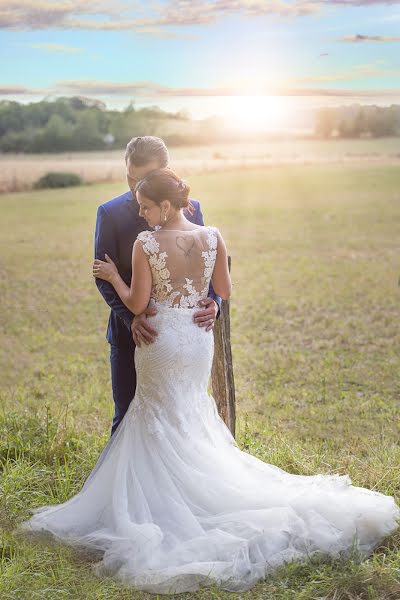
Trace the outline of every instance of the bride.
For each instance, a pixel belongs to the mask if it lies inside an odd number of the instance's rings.
[[[94,565],[97,575],[112,575],[139,590],[170,594],[197,590],[201,586],[216,584],[228,591],[241,592],[249,589],[280,565],[293,560],[304,561],[317,551],[329,556],[348,555],[355,547],[364,558],[387,536],[397,530],[400,511],[393,497],[353,485],[348,475],[326,475],[304,476],[291,474],[241,451],[217,411],[215,402],[207,391],[213,355],[213,333],[197,326],[192,319],[200,300],[207,296],[210,279],[217,294],[226,300],[231,292],[226,248],[218,228],[193,225],[184,218],[181,210],[188,205],[189,187],[167,168],[150,172],[136,187],[140,213],[154,230],[139,234],[132,253],[132,282],[130,288],[124,283],[111,259],[94,261],[93,274],[112,283],[124,303],[135,314],[141,313],[149,302],[157,308],[157,314],[151,318],[159,333],[154,343],[136,348],[135,359],[138,381],[136,393],[123,420],[103,451],[80,492],[65,503],[37,508],[31,518],[20,526],[24,531],[49,532],[64,543],[100,550],[101,560]]]

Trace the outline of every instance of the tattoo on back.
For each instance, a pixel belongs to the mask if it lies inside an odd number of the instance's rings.
[[[185,258],[189,258],[194,248],[195,244],[195,240],[189,236],[186,236],[180,235],[176,237],[176,244],[177,248],[183,252],[185,256]]]

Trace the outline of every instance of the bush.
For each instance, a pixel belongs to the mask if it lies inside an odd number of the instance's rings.
[[[77,186],[82,185],[83,181],[80,176],[74,173],[62,172],[50,172],[40,178],[34,185],[34,189],[57,188],[64,187]]]

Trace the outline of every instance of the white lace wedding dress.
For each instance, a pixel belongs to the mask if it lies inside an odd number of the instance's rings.
[[[67,543],[100,550],[101,560],[94,565],[96,573],[112,575],[139,590],[170,594],[193,590],[215,583],[229,591],[245,591],[284,562],[296,559],[303,561],[317,551],[334,557],[355,547],[366,557],[385,536],[395,531],[400,510],[391,496],[352,485],[349,476],[327,475],[304,476],[291,474],[241,451],[217,411],[215,401],[207,392],[213,354],[213,333],[197,326],[192,318],[200,299],[206,296],[216,257],[217,237],[214,227],[206,227],[192,232],[167,231],[145,232],[138,236],[148,257],[153,275],[152,302],[159,311],[151,320],[159,334],[154,343],[136,349],[135,360],[138,380],[136,394],[121,424],[107,445],[80,492],[65,503],[35,509],[31,518],[20,526],[22,530],[46,531]]]

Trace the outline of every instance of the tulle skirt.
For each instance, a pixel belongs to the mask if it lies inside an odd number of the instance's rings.
[[[317,552],[336,557],[357,549],[362,556],[367,556],[384,537],[394,532],[399,525],[400,511],[393,497],[353,485],[347,475],[294,475],[241,451],[217,411],[214,399],[207,392],[213,353],[213,335],[193,323],[193,309],[168,308],[159,306],[157,315],[151,318],[160,335],[153,344],[136,349],[135,359],[138,381],[136,393],[122,422],[102,453],[80,492],[65,503],[34,509],[33,516],[18,528],[23,531],[49,532],[67,544],[99,550],[101,559],[93,565],[97,574],[112,576],[136,589],[161,594],[173,594],[197,590],[201,586],[216,584],[227,591],[241,592],[249,589],[279,566],[291,560],[304,561]]]

